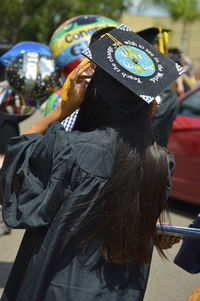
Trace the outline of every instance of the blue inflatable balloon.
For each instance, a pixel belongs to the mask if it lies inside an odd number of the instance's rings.
[[[26,41],[18,43],[5,53],[0,57],[0,63],[5,66],[7,66],[13,58],[20,54],[22,54],[28,52],[37,52],[37,53],[45,55],[52,58],[51,52],[49,47],[44,44],[39,43],[37,42],[29,41]]]

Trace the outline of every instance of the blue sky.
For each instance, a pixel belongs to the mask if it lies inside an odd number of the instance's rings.
[[[128,13],[135,14],[145,15],[150,16],[168,16],[168,14],[165,10],[158,6],[154,5],[146,5],[144,9],[144,5],[141,10],[140,5],[140,0],[134,0],[134,5],[128,11]]]
[[[128,11],[128,13],[135,14],[145,15],[150,16],[168,16],[169,14],[162,8],[158,6],[154,5],[151,5],[149,4],[141,7],[143,8],[141,10],[140,3],[143,0],[132,0],[133,4],[134,3],[133,7],[131,7]],[[198,0],[199,7],[200,9],[200,0]],[[143,1],[144,3],[144,0]]]

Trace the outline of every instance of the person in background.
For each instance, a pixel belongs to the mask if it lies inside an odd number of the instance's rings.
[[[179,98],[183,96],[185,92],[184,89],[183,79],[181,75],[177,80],[172,83],[171,86],[172,90],[176,93],[177,97]],[[181,65],[181,58],[180,60],[181,54],[181,50],[177,48],[169,48],[168,50],[168,54],[171,59],[180,65]]]
[[[156,138],[157,143],[162,146],[167,146],[168,139],[171,131],[173,122],[177,115],[179,109],[179,105],[177,97],[174,91],[173,91],[169,85],[159,96],[155,97],[158,104],[158,108],[154,115],[152,119],[152,123]],[[158,50],[162,53],[168,56],[168,34],[169,30],[158,27],[151,27],[138,32],[139,37],[140,36],[150,43]],[[180,79],[180,76],[176,81]]]
[[[181,57],[181,64],[184,69],[185,69],[185,73],[182,75],[184,88],[186,92],[190,90],[195,88],[196,82],[195,78],[193,74],[193,64],[191,59],[183,53]]]
[[[0,113],[0,168],[1,168],[8,143],[11,137],[19,135],[19,129],[17,120],[13,117],[7,116],[3,114]],[[0,56],[4,54],[7,51],[12,48],[12,45],[6,41],[0,41]],[[0,87],[7,85],[7,83],[5,80],[5,66],[3,66],[0,62]]]
[[[18,136],[19,134],[19,129],[17,120],[14,118],[10,117],[0,114],[0,170],[2,166],[7,148],[7,146],[11,138],[11,137]],[[0,205],[0,236],[4,235],[5,234],[10,234],[11,230],[10,228],[6,226],[3,220],[2,215],[2,209]]]
[[[189,239],[187,240],[183,240],[180,248],[174,259],[174,263],[182,269],[191,274],[196,274],[200,273],[200,241],[197,239]],[[200,299],[200,286],[198,286],[187,300],[188,301],[199,301]],[[195,218],[194,220],[188,227],[199,230],[200,228],[200,212]]]
[[[187,56],[185,55],[183,50],[178,48],[170,48],[169,51],[169,57],[184,68],[185,69],[185,73],[179,78],[176,81],[173,85],[172,87],[175,92],[178,96],[178,97],[182,97],[184,94],[185,93],[195,88],[196,82],[194,75],[193,76],[192,71],[193,65],[191,59]]]
[[[7,116],[3,114],[0,113],[0,169],[2,167],[7,147],[8,144],[11,138],[11,137],[18,136],[19,134],[19,129],[18,120],[13,116]],[[0,236],[11,233],[11,229],[5,225],[5,224],[2,217],[2,209],[0,204]],[[5,70],[4,66],[0,64],[0,80],[1,78],[0,86],[6,84],[4,80],[5,80]]]

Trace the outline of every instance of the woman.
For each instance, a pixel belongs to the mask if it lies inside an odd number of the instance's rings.
[[[10,227],[26,229],[20,248],[1,300],[5,301],[46,301],[69,300],[76,301],[85,300],[89,301],[104,300],[143,300],[148,277],[153,242],[163,255],[156,229],[156,223],[162,211],[166,208],[170,185],[170,171],[173,167],[173,157],[164,149],[156,145],[151,125],[151,107],[109,76],[98,67],[87,89],[82,73],[86,71],[90,64],[82,68],[77,67],[71,77],[71,82],[68,92],[68,102],[62,102],[48,115],[36,124],[22,136],[13,139],[8,149],[1,176],[1,184],[4,220]],[[81,104],[80,111],[73,132],[67,134],[59,122],[71,114]]]

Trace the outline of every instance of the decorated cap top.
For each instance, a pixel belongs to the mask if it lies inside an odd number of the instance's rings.
[[[108,33],[102,36],[102,38],[90,45],[91,46],[82,53],[118,81],[135,94],[148,103],[151,103],[157,95],[158,95],[184,72],[184,69],[159,51],[149,43],[135,33],[129,28],[123,24],[122,24]]]

